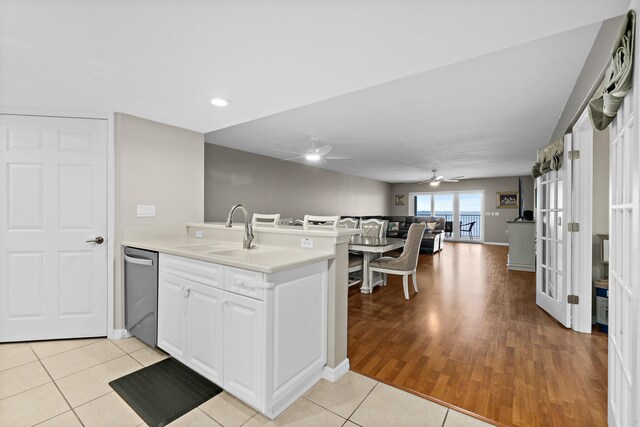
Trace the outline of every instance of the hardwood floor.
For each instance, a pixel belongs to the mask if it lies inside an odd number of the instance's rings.
[[[349,289],[348,355],[352,370],[392,385],[440,400],[506,425],[523,426],[607,426],[607,336],[601,333],[581,334],[564,328],[535,304],[535,273],[510,272],[506,269],[507,247],[447,242],[441,254],[420,256],[418,267],[419,294],[410,293],[412,299],[404,300],[400,276],[390,276],[387,287],[377,288],[372,295],[361,294],[356,286]]]

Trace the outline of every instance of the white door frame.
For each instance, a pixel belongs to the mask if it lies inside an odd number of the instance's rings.
[[[37,116],[68,118],[101,119],[107,121],[107,212],[107,237],[106,241],[107,247],[107,334],[108,338],[121,338],[126,334],[124,329],[118,330],[114,330],[114,268],[115,214],[115,126],[114,113],[99,113],[44,110],[21,109],[17,108],[0,107],[0,113],[10,115]]]
[[[566,223],[572,222],[579,224],[579,231],[567,233],[567,244],[571,244],[571,261],[567,269],[569,274],[568,279],[570,293],[579,297],[579,304],[571,304],[571,326],[573,330],[585,333],[591,333],[592,329],[592,243],[593,177],[593,130],[587,110],[585,109],[572,129],[571,150],[578,150],[580,154],[578,159],[570,160],[571,186],[571,209]]]

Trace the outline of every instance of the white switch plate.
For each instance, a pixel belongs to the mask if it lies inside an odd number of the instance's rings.
[[[203,236],[203,230],[196,230],[195,234],[196,238],[202,238]]]
[[[302,239],[301,240],[301,247],[304,248],[313,248],[313,239],[308,238],[304,238]]]
[[[137,217],[155,217],[156,214],[155,209],[155,205],[137,205]]]

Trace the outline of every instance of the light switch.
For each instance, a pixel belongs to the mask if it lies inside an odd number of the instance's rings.
[[[304,238],[302,239],[301,240],[301,247],[304,248],[313,248],[313,239],[308,238]]]
[[[155,217],[156,213],[155,212],[155,205],[137,205],[137,217]]]

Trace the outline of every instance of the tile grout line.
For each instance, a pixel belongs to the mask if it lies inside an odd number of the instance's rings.
[[[346,421],[349,420],[343,416],[339,414],[338,414],[330,409],[325,407],[318,403],[309,399],[304,396],[301,396],[300,398],[296,400],[303,399],[327,411],[333,414]]]
[[[381,382],[376,382],[376,383],[365,397],[355,409],[349,416],[347,419],[347,420],[351,421],[351,418],[359,408],[369,396],[373,391],[380,383]],[[356,424],[358,423],[353,422]]]
[[[445,414],[445,418],[444,416],[443,422],[441,427],[445,427],[446,421],[447,420],[450,409],[451,408],[447,408],[447,412]]]
[[[47,356],[48,357],[41,358],[33,348],[31,344],[33,343],[42,342],[48,342],[57,341],[55,340],[51,340],[47,341],[29,341],[25,343],[31,348],[31,349],[38,359],[38,360],[42,360],[75,350],[99,343],[101,341],[90,343],[88,343],[80,346]],[[107,341],[105,340],[109,340],[105,338],[95,338],[99,340],[101,339]],[[80,338],[83,339],[87,339],[85,338]]]
[[[52,377],[51,375],[40,359],[39,358],[39,362],[49,377],[50,377],[52,382],[69,407],[70,409],[73,413],[82,426],[84,427],[84,424],[72,406],[69,402],[66,397],[60,389],[58,385]],[[58,414],[55,416],[57,416],[62,414]]]
[[[113,358],[94,365],[88,367],[61,377],[54,380],[52,381],[56,381],[62,379],[67,378],[78,373],[83,372],[101,365],[105,363],[108,363],[123,357],[128,356],[132,358],[132,359],[143,367],[145,367],[138,360],[126,353],[121,355],[120,355]]]

